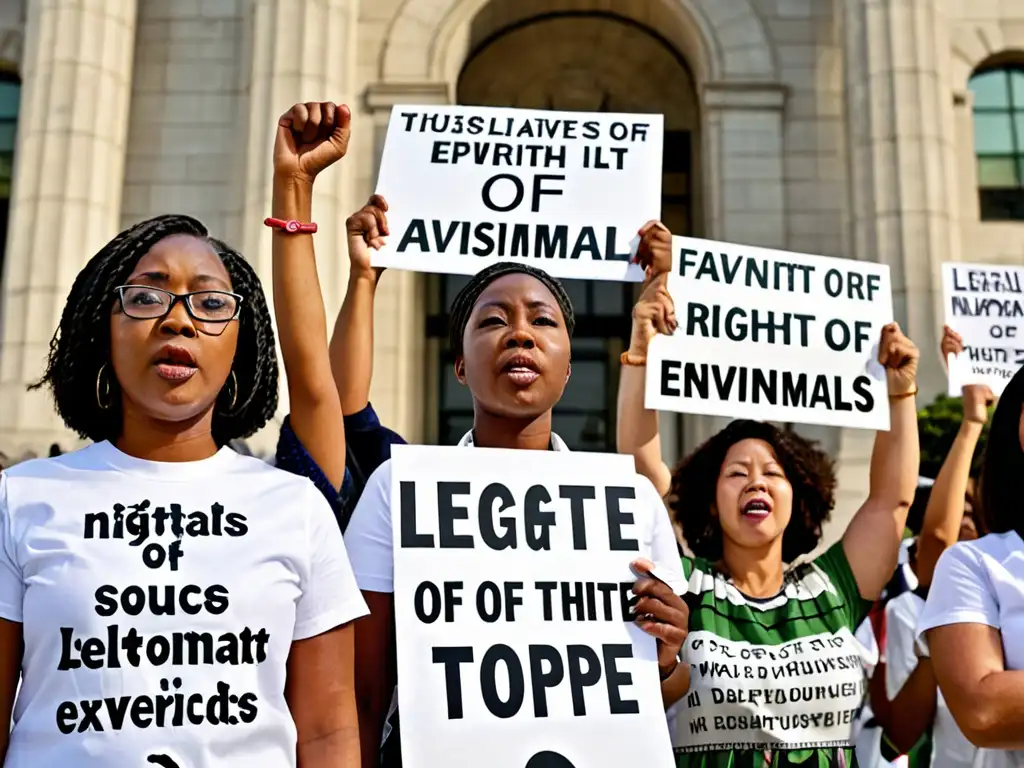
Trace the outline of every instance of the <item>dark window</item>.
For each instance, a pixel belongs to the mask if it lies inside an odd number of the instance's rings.
[[[20,84],[15,75],[0,74],[0,274],[2,276],[3,256],[6,240],[12,179],[16,131],[20,99]]]
[[[972,77],[969,85],[974,97],[973,113],[981,219],[990,221],[1009,220],[1024,221],[1024,66],[1013,65],[983,71]]]

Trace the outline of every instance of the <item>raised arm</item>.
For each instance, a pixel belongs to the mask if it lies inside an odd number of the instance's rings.
[[[375,290],[383,268],[373,268],[370,263],[370,251],[382,247],[389,232],[386,215],[388,207],[383,197],[374,194],[363,208],[348,219],[346,224],[350,265],[349,279],[345,299],[336,321],[330,345],[330,360],[344,416],[349,416],[363,410],[368,405],[373,363],[374,313]]]
[[[917,372],[919,353],[916,347],[902,332],[896,322],[883,327],[879,347],[879,362],[886,368],[891,426],[889,432],[876,432],[870,467],[869,497],[854,516],[843,537],[843,547],[862,598],[875,600],[891,577],[898,562],[899,547],[916,486],[920,456],[916,412]]]
[[[276,228],[273,235],[273,278],[275,313],[289,392],[291,426],[297,437],[335,489],[341,489],[345,470],[345,438],[341,407],[330,364],[325,311],[317,273],[312,234],[287,232]],[[280,118],[274,152],[273,218],[286,221],[311,222],[313,184],[317,174],[344,156],[348,144],[351,114],[346,106],[337,107],[332,103],[308,103],[296,105]]]
[[[633,455],[637,471],[649,479],[661,496],[665,496],[670,489],[671,472],[662,459],[658,418],[658,412],[647,409],[644,404],[648,342],[658,333],[671,334],[676,326],[673,302],[666,289],[668,272],[671,267],[671,234],[660,223],[650,222],[640,232],[642,239],[636,258],[646,267],[648,275],[644,289],[633,310],[630,346],[622,361],[617,409],[616,442],[618,453]]]
[[[990,387],[982,385],[968,385],[963,388],[963,419],[953,444],[941,468],[930,495],[917,545],[916,574],[921,585],[930,586],[936,563],[944,551],[958,540],[965,509],[965,501],[974,453],[988,416],[988,409],[995,399]]]

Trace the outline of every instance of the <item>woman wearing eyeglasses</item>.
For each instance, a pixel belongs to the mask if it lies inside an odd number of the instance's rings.
[[[23,463],[0,475],[0,721],[14,715],[13,729],[0,728],[0,759],[6,767],[200,768],[230,766],[354,767],[360,758],[352,676],[352,620],[366,613],[329,503],[310,481],[232,451],[226,444],[262,428],[276,411],[278,373],[271,319],[259,280],[243,258],[186,216],[159,216],[120,233],[85,265],[70,291],[42,380],[67,426],[94,444],[60,457]],[[283,353],[294,379],[292,413],[296,434],[311,444],[338,485],[344,470],[343,436],[309,430],[311,422],[333,405],[316,394],[330,391],[341,423],[327,355],[326,328],[296,341],[297,327],[317,311],[309,297],[303,307],[294,300],[313,260],[307,221],[294,240],[288,228],[275,235],[275,277]],[[302,159],[309,138],[295,138],[293,124],[282,120],[277,169],[292,167],[295,191],[344,154],[349,113],[339,108],[314,128],[317,144],[328,135],[333,147]],[[326,455],[324,442],[334,436],[340,463]],[[323,367],[326,387],[302,380]],[[294,255],[296,275],[279,262]]]

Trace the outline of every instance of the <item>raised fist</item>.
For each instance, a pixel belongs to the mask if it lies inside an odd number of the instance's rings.
[[[379,274],[382,268],[375,270],[371,267],[371,249],[378,250],[385,242],[385,238],[390,234],[386,213],[389,207],[381,195],[373,195],[365,206],[348,218],[346,225],[349,253],[352,271],[356,273],[371,274]]]
[[[346,155],[350,134],[351,112],[347,106],[338,106],[331,102],[309,102],[296,104],[279,119],[274,151],[274,171],[276,176],[287,176],[299,178],[312,182],[318,173]]]
[[[904,335],[898,324],[894,322],[887,325],[882,329],[879,345],[879,361],[886,369],[889,395],[896,396],[910,394],[916,390],[916,380],[919,358],[919,350],[911,340]]]
[[[651,339],[658,334],[671,335],[677,326],[673,301],[667,289],[668,273],[661,273],[648,280],[632,312],[633,320],[630,344],[630,353],[644,357]]]
[[[641,239],[635,259],[645,270],[647,277],[651,278],[670,271],[672,266],[672,234],[660,221],[648,221],[638,232]]]

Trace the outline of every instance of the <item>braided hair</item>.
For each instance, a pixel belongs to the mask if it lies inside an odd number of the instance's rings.
[[[574,312],[571,301],[561,282],[540,269],[517,261],[501,261],[491,265],[476,273],[457,295],[453,301],[450,313],[449,340],[451,350],[457,355],[463,354],[463,337],[471,315],[476,303],[487,287],[499,278],[512,274],[524,274],[533,277],[548,289],[555,298],[563,317],[568,335],[572,336],[575,323]]]
[[[210,235],[198,220],[184,215],[162,215],[139,223],[122,232],[95,254],[78,274],[68,295],[59,326],[51,340],[45,374],[30,389],[48,387],[65,425],[83,438],[94,441],[113,440],[120,436],[123,425],[120,390],[113,371],[109,369],[111,407],[102,409],[96,395],[101,368],[111,362],[110,316],[117,286],[124,284],[141,258],[158,242],[174,235],[188,235],[207,241],[218,254],[230,276],[233,290],[245,298],[240,308],[238,342],[233,367],[235,375],[221,391],[213,415],[212,434],[218,446],[253,434],[265,425],[276,412],[278,397],[278,368],[274,334],[265,295],[258,276],[241,255]]]

